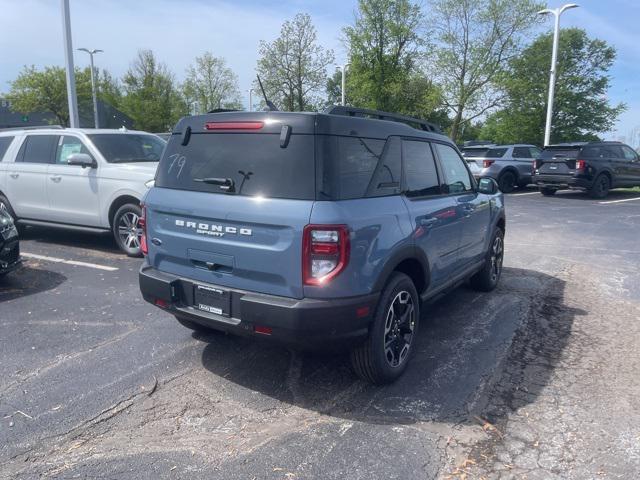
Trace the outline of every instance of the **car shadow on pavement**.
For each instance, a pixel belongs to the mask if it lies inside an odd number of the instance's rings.
[[[247,339],[217,334],[193,334],[197,338],[209,342],[202,354],[203,366],[213,374],[247,389],[295,406],[338,418],[381,424],[407,424],[425,421],[467,422],[484,409],[493,386],[500,382],[505,371],[514,377],[510,380],[524,394],[520,397],[523,402],[532,402],[546,384],[568,340],[575,315],[583,313],[564,305],[564,280],[532,270],[505,268],[500,287],[490,294],[482,294],[460,287],[436,303],[424,306],[417,342],[411,363],[404,376],[392,385],[374,386],[358,379],[350,368],[347,353],[301,353]],[[543,362],[546,368],[540,370],[534,378],[518,377],[517,368],[532,362]]]
[[[69,247],[84,248],[94,250],[98,252],[119,254],[120,252],[112,236],[109,232],[101,233],[96,233],[82,232],[51,228],[31,227],[27,227],[20,237],[21,242],[28,240],[49,245],[51,244],[63,247]]]
[[[30,267],[28,264],[0,278],[0,303],[18,298],[27,296],[53,289],[57,287],[67,280],[67,277],[59,273],[44,269]],[[2,307],[0,305],[0,317]]]

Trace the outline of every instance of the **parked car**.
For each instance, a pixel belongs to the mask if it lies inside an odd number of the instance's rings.
[[[21,263],[20,256],[18,233],[12,219],[7,210],[5,205],[0,200],[0,279],[7,274],[18,267]]]
[[[139,203],[153,181],[157,164],[166,143],[155,135],[137,131],[114,130],[36,128],[30,129],[0,131],[0,202],[4,203],[19,229],[29,225],[53,227],[95,232],[111,232],[121,250],[132,256],[140,255],[138,222],[141,212]]]
[[[403,372],[413,350],[420,317],[420,304],[469,279],[477,289],[488,291],[495,287],[501,274],[505,220],[503,199],[493,179],[482,179],[478,186],[454,144],[433,126],[418,119],[407,119],[419,129],[403,123],[408,117],[347,107],[334,107],[322,113],[256,112],[221,113],[187,117],[178,123],[159,164],[156,181],[145,197],[143,249],[147,256],[138,276],[143,299],[173,314],[182,325],[195,330],[212,329],[281,341],[298,346],[350,344],[354,369],[362,377],[374,383],[391,382]]]
[[[640,161],[637,153],[629,146],[619,142],[577,142],[547,146],[534,161],[533,170],[533,181],[539,188],[543,195],[550,196],[560,189],[577,189],[585,191],[595,198],[605,198],[611,188],[640,186]]]
[[[472,172],[476,178],[489,177],[496,179],[502,193],[510,193],[517,187],[523,187],[531,183],[531,161],[540,154],[541,150],[534,145],[522,144],[504,145],[464,147],[463,154]]]

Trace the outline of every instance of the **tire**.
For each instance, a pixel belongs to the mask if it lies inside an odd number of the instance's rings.
[[[25,227],[17,223],[18,219],[11,205],[8,200],[5,196],[0,194],[0,209],[5,209],[9,214],[11,216],[20,236],[22,236],[25,230]]]
[[[138,220],[142,213],[140,206],[133,204],[125,204],[117,210],[113,218],[112,227],[112,231],[115,240],[119,248],[130,257],[141,257],[142,255],[140,248],[140,244],[141,230],[138,226]]]
[[[544,196],[554,196],[557,190],[553,188],[544,187],[540,187],[539,190],[540,193]]]
[[[491,291],[496,288],[501,276],[504,253],[504,232],[498,227],[493,235],[489,249],[486,255],[485,262],[483,268],[470,279],[470,283],[473,288],[480,291],[487,292]]]
[[[516,174],[509,170],[507,170],[500,175],[498,179],[498,183],[501,193],[510,193],[514,191],[516,187],[517,179]]]
[[[607,174],[599,174],[596,178],[592,186],[588,192],[592,198],[601,199],[605,198],[608,194],[611,187],[611,182]]]
[[[208,333],[216,332],[218,331],[204,326],[198,323],[182,318],[175,316],[176,319],[180,324],[189,329],[197,332]]]
[[[393,382],[403,374],[414,350],[420,315],[420,300],[414,284],[408,276],[402,273],[396,272],[390,278],[381,294],[374,316],[367,339],[351,351],[351,360],[353,368],[359,377],[371,383],[380,385]]]

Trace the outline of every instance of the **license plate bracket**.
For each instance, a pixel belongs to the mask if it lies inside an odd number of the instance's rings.
[[[230,309],[231,305],[231,295],[229,291],[218,288],[202,285],[194,285],[194,308],[206,312],[228,317],[231,315]]]

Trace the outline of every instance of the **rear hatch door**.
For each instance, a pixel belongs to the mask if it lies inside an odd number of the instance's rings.
[[[171,137],[157,171],[155,187],[150,190],[145,200],[147,211],[148,262],[158,270],[194,280],[238,289],[296,298],[302,298],[302,231],[309,220],[315,196],[314,116],[271,113],[234,113],[192,117],[180,123]],[[294,133],[282,135],[283,125]],[[216,124],[212,130],[207,130],[205,124]],[[188,126],[192,134],[185,134]]]
[[[537,161],[537,166],[538,174],[546,175],[572,176],[575,172],[576,160],[580,151],[581,147],[553,146],[545,147]]]

